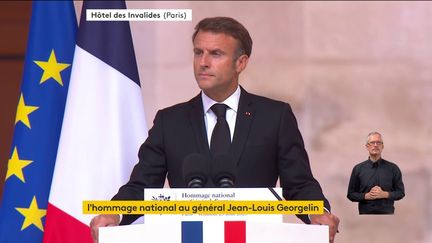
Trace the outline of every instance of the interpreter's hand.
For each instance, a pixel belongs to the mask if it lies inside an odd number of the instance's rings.
[[[376,199],[388,198],[389,196],[389,192],[383,191],[381,187],[377,186],[374,186],[369,193],[370,193],[373,198]]]
[[[365,200],[375,200],[376,199],[372,193],[370,192],[369,192],[365,194]]]
[[[324,214],[318,215],[320,214],[310,215],[311,224],[322,225],[328,225],[329,227],[329,242],[332,243],[334,242],[335,236],[338,231],[338,226],[340,221],[338,217],[332,214],[325,212]]]
[[[114,226],[118,226],[120,222],[120,215],[114,214],[102,214],[93,218],[90,223],[91,233],[93,239],[95,243],[99,242],[98,241],[98,231],[99,227]]]

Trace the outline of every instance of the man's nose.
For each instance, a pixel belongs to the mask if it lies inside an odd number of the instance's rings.
[[[208,67],[209,65],[209,55],[205,53],[201,56],[200,61],[200,66],[203,67]]]

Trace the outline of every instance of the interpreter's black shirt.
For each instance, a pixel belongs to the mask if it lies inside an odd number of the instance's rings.
[[[352,202],[359,202],[358,208],[360,214],[394,214],[394,201],[402,199],[405,195],[401,172],[397,165],[391,162],[381,159],[374,163],[369,159],[356,165],[353,169],[350,179],[347,196]],[[389,192],[389,198],[387,199],[365,200],[365,194],[369,192],[376,185],[380,186],[383,191]]]

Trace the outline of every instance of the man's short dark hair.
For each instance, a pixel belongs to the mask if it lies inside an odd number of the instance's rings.
[[[228,17],[214,17],[210,18],[206,18],[202,20],[196,25],[195,30],[192,37],[192,42],[200,30],[212,32],[217,33],[223,33],[233,37],[238,41],[239,45],[236,51],[236,58],[244,54],[250,57],[252,49],[252,40],[246,28],[240,23],[236,20],[232,18]]]

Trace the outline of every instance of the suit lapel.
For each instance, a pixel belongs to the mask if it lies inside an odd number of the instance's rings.
[[[192,127],[195,139],[197,141],[198,149],[198,153],[210,156],[210,152],[207,137],[204,119],[203,105],[202,103],[201,94],[198,94],[198,95],[189,101],[190,106],[189,115],[190,122]]]
[[[255,111],[252,100],[251,99],[251,95],[241,88],[241,92],[237,114],[235,130],[231,147],[230,148],[230,152],[234,157],[236,163],[238,163],[248,137]]]

